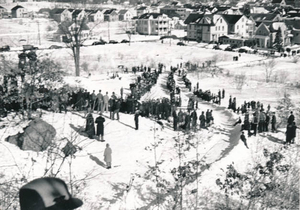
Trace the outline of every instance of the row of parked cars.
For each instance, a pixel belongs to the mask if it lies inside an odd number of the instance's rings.
[[[109,40],[111,41],[107,42],[101,39],[101,40],[93,42],[92,45],[98,45],[113,44],[117,44],[120,42],[113,40]],[[129,43],[129,41],[124,39],[125,40],[123,40],[119,43]]]

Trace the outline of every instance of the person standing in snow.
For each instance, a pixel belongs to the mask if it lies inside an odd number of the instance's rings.
[[[252,130],[254,130],[254,131],[253,135],[256,136],[257,131],[258,119],[257,114],[254,113],[253,116],[252,121],[253,119],[252,124]]]
[[[248,149],[249,149],[248,145],[247,144],[246,138],[244,134],[244,133],[243,131],[240,137],[240,138]]]
[[[272,132],[276,132],[276,116],[274,111],[272,117],[271,121],[272,129],[271,128]]]
[[[199,118],[200,122],[200,128],[205,128],[205,123],[206,119],[205,118],[204,111],[202,111],[202,113]]]
[[[100,112],[100,116],[97,117],[95,121],[95,122],[97,125],[97,132],[96,134],[98,138],[98,140],[105,141],[103,140],[104,134],[104,126],[105,118],[103,118],[101,113]]]
[[[91,112],[91,109],[89,109],[89,112],[86,117],[86,126],[85,131],[88,135],[88,136],[90,139],[93,138],[94,134],[95,136],[95,131],[94,120],[93,116]]]
[[[196,110],[194,109],[192,113],[191,112],[192,126],[194,129],[197,128],[197,120],[198,118]]]
[[[176,107],[173,111],[172,116],[173,114],[173,128],[175,132],[177,129],[177,125],[178,119],[176,111]]]
[[[104,111],[107,112],[108,110],[108,105],[109,99],[108,92],[105,93],[107,94],[103,96],[103,103],[104,103],[102,111],[103,113]]]
[[[101,92],[101,90],[99,90],[99,93],[97,95],[97,108],[98,112],[103,113],[103,96]]]
[[[139,126],[139,118],[140,112],[138,109],[135,113],[134,117],[135,125],[135,129],[138,130]]]
[[[294,122],[295,118],[292,111],[291,110],[290,115],[288,119],[288,124],[292,124]]]
[[[111,147],[110,149],[109,144],[106,144],[106,147],[104,153],[104,160],[106,163],[107,169],[110,169],[111,168],[112,156],[111,157],[112,152]]]

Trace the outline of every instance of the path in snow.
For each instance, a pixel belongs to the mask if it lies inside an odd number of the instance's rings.
[[[207,149],[205,155],[206,163],[211,164],[224,158],[239,142],[240,129],[241,129],[240,125],[233,127],[234,122],[236,121],[237,117],[234,113],[226,109],[226,107],[207,102],[195,97],[199,103],[197,112],[198,116],[198,120],[202,111],[206,112],[206,110],[213,110],[213,115],[215,124],[212,126],[216,133],[222,133],[229,137],[225,139],[220,139],[218,143]],[[193,93],[189,92],[185,86],[183,81],[177,76],[175,75],[176,83],[181,89],[181,95],[183,104],[187,104],[189,97],[194,97]],[[224,99],[222,101],[224,104]]]

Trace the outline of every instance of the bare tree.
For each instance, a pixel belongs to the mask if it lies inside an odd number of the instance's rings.
[[[83,18],[79,20],[76,19],[78,18],[74,18],[73,21],[67,21],[63,22],[59,25],[59,29],[64,33],[63,41],[66,43],[67,47],[71,49],[75,65],[75,74],[76,76],[80,76],[80,47],[81,47],[83,43],[88,37],[84,35],[83,31],[85,30],[89,30],[89,35],[91,31],[86,24],[86,18]]]
[[[264,63],[265,72],[266,80],[267,83],[270,82],[272,76],[276,65],[276,62],[274,58],[271,58],[273,59],[267,61],[267,62]]]

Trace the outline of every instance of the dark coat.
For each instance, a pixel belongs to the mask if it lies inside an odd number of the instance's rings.
[[[89,137],[90,138],[94,136],[95,135],[95,131],[94,120],[93,115],[90,113],[89,113],[86,118],[86,128],[85,130]]]
[[[104,133],[104,126],[105,118],[102,117],[102,116],[98,116],[100,117],[97,117],[95,121],[97,125],[97,134],[96,134],[97,136],[102,135],[103,137]]]

